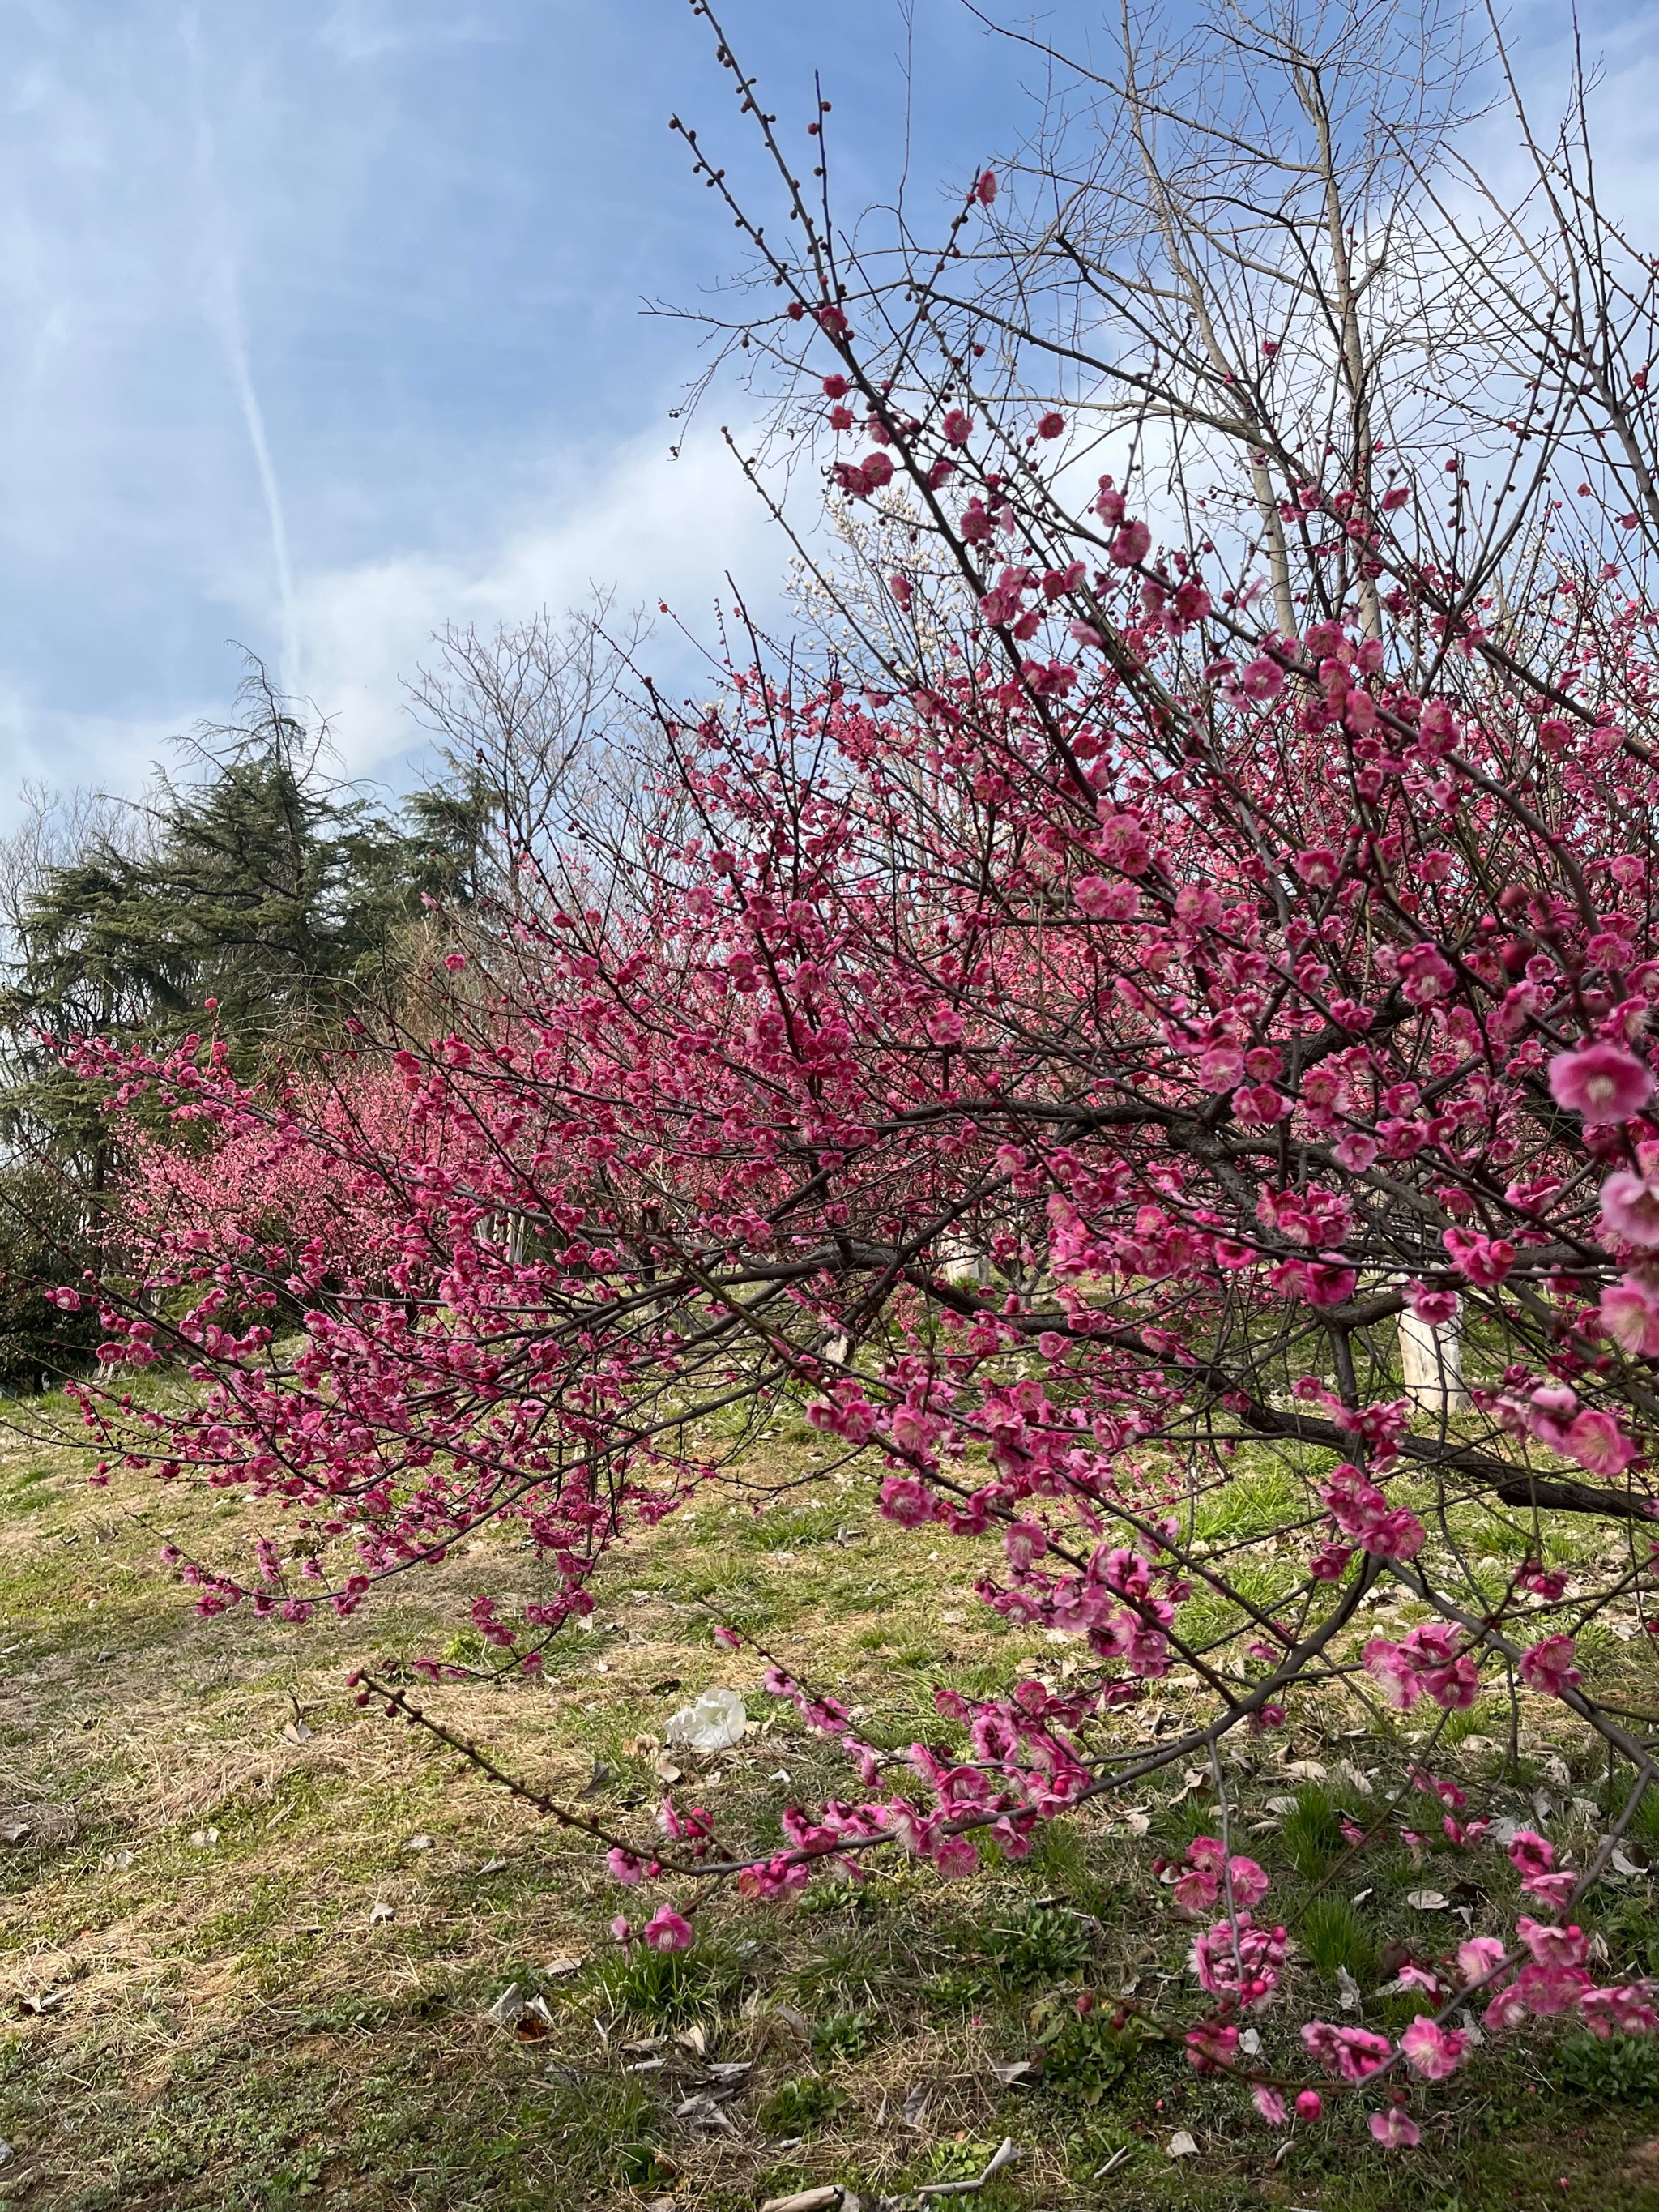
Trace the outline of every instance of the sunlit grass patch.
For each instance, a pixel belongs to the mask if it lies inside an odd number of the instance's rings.
[[[1123,2063],[1120,1995],[1178,2022],[1189,2014],[1191,1936],[1151,1863],[1220,1826],[1207,1759],[1127,1793],[1151,1823],[1141,1836],[1105,1806],[1041,1831],[1024,1865],[986,1850],[978,1875],[954,1885],[896,1856],[853,1886],[822,1881],[781,1910],[704,1893],[690,1952],[621,1951],[610,1921],[648,1917],[585,1839],[562,1837],[440,1747],[353,1705],[344,1676],[370,1650],[389,1667],[465,1642],[466,1603],[514,1547],[464,1556],[357,1620],[298,1631],[235,1615],[203,1623],[154,1559],[164,1528],[241,1544],[252,1524],[245,1505],[173,1491],[117,1498],[59,1475],[33,1480],[0,1570],[0,1604],[27,1624],[0,1699],[0,1735],[18,1793],[73,1808],[75,1839],[0,1856],[7,1990],[62,1988],[57,2008],[0,2023],[0,2135],[15,2145],[29,2212],[343,2205],[423,2212],[625,2212],[670,2194],[684,2212],[749,2212],[765,2196],[840,2178],[872,2196],[928,2179],[973,2178],[1006,2133],[1025,2154],[974,2203],[977,2212],[1051,2212],[1100,2201],[1210,2212],[1272,2201],[1382,2212],[1376,2154],[1337,2118],[1299,2136],[1293,2189],[1235,2086],[1198,2083],[1180,2050],[1150,2037]],[[526,1778],[644,1841],[652,1836],[666,1715],[707,1683],[740,1688],[754,1726],[733,1753],[686,1765],[681,1799],[709,1806],[723,1838],[773,1839],[785,1805],[852,1791],[845,1762],[760,1689],[761,1661],[713,1644],[721,1607],[804,1675],[857,1704],[872,1741],[961,1745],[932,1700],[941,1680],[991,1695],[1030,1673],[1059,1682],[1083,1650],[1002,1623],[971,1594],[983,1547],[884,1523],[862,1480],[812,1503],[788,1487],[811,1448],[799,1437],[611,1560],[598,1589],[597,1628],[556,1646],[544,1687],[445,1685],[442,1710]],[[1327,1808],[1376,1812],[1422,1715],[1352,1740],[1354,1711],[1308,1698],[1282,1734],[1226,1748],[1222,1778],[1234,1847],[1261,1857],[1294,1933],[1289,1973],[1334,2018],[1343,1964],[1377,2018],[1388,1946],[1443,1949],[1458,1929],[1409,1905],[1411,1891],[1478,1876],[1475,1925],[1497,1925],[1516,1903],[1500,1855],[1461,1861],[1431,1838],[1421,1867],[1395,1842],[1345,1856]],[[1520,2141],[1550,2144],[1553,2165],[1630,2212],[1643,2200],[1615,2176],[1649,2117],[1586,2087],[1486,2053],[1409,2182],[1425,2204],[1511,2212]],[[1443,1729],[1435,1761],[1512,1810],[1526,1802],[1505,1776],[1509,1707],[1497,1694]],[[1596,1894],[1584,1922],[1636,1963],[1652,1940],[1652,1885],[1641,1875]],[[1176,1679],[1113,1721],[1115,1747],[1131,1751],[1186,1724],[1199,1693]],[[1534,1701],[1522,1717],[1527,1784],[1561,1791],[1539,1764],[1565,1744],[1576,1790],[1601,1787],[1583,1752]],[[511,1984],[546,2008],[527,2038],[490,2023],[489,2009]],[[708,2063],[746,2067],[714,2124],[680,2109],[709,2090]],[[1172,2163],[1164,2148],[1177,2126],[1196,2133],[1201,2160]],[[1345,1759],[1379,1771],[1369,1801],[1338,1776]],[[1282,1476],[1252,1465],[1250,1520]],[[1266,1559],[1255,1590],[1271,1603],[1288,1559]],[[1292,2032],[1290,2010],[1263,2017],[1271,2047]],[[1322,1782],[1283,1771],[1301,1757],[1326,1766]],[[1034,2067],[1007,2086],[992,2063]]]

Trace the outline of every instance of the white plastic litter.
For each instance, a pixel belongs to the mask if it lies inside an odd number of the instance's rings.
[[[742,1696],[733,1690],[715,1688],[703,1691],[692,1704],[672,1714],[666,1726],[665,1741],[671,1747],[695,1752],[714,1753],[729,1749],[741,1741],[749,1721]]]

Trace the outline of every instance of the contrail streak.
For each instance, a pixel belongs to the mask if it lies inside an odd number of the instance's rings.
[[[218,180],[213,137],[206,104],[198,20],[193,9],[182,15],[180,28],[188,63],[198,168],[212,252],[213,280],[208,306],[224,350],[258,477],[268,523],[279,605],[281,648],[280,688],[287,696],[298,696],[301,689],[298,619],[283,502],[252,369],[224,194]]]

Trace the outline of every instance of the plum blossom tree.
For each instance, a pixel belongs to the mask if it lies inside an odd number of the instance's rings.
[[[240,1486],[287,1510],[252,1571],[179,1559],[204,1610],[343,1613],[489,1523],[516,1522],[546,1565],[547,1589],[510,1617],[482,1599],[474,1617],[502,1670],[536,1669],[617,1541],[672,1513],[714,1472],[691,1426],[738,1408],[741,1444],[797,1402],[845,1467],[871,1466],[893,1522],[977,1540],[986,1605],[1078,1647],[1065,1688],[942,1689],[935,1741],[892,1747],[769,1653],[768,1688],[846,1753],[851,1794],[788,1810],[779,1838],[735,1837],[671,1800],[650,1839],[537,1800],[603,1844],[623,1886],[677,1885],[636,1937],[663,1949],[690,1942],[699,1882],[777,1898],[896,1850],[960,1876],[989,1848],[1018,1860],[1042,1825],[1198,1758],[1228,1803],[1222,1747],[1281,1728],[1334,1691],[1443,1720],[1510,1674],[1597,1732],[1628,1776],[1626,1809],[1577,1869],[1530,1829],[1503,1846],[1537,1913],[1413,1972],[1427,2008],[1401,2037],[1309,2021],[1300,2073],[1253,2056],[1249,2028],[1280,2001],[1291,1933],[1264,1914],[1268,1878],[1224,1832],[1194,1842],[1171,1881],[1204,2012],[1182,2029],[1194,2067],[1237,2075],[1272,2123],[1357,2092],[1382,2146],[1414,2143],[1403,2077],[1434,2085],[1464,2063],[1476,1994],[1490,2030],[1571,2014],[1599,2034],[1655,2028],[1653,1985],[1595,1983],[1573,1911],[1656,1775],[1651,1738],[1595,1681],[1581,1632],[1614,1600],[1654,1613],[1659,1153],[1649,1025],[1658,995],[1653,612],[1637,554],[1611,558],[1558,503],[1551,407],[1589,407],[1583,368],[1540,338],[1508,475],[1425,477],[1255,414],[1243,497],[1284,526],[1163,540],[1133,447],[1091,415],[1105,372],[1006,312],[1029,241],[1006,229],[998,174],[976,167],[943,247],[868,267],[800,184],[758,91],[722,38],[719,56],[776,161],[790,248],[748,212],[689,130],[695,161],[742,226],[778,305],[744,325],[803,447],[823,437],[829,497],[858,507],[866,572],[823,580],[842,615],[842,659],[738,664],[714,703],[682,711],[650,691],[662,811],[628,849],[629,897],[606,899],[600,847],[540,861],[537,890],[447,955],[443,1018],[422,1035],[370,1014],[333,1059],[242,1082],[210,1037],[149,1054],[82,1039],[75,1062],[127,1105],[184,1120],[254,1192],[274,1173],[301,1197],[285,1229],[181,1178],[129,1217],[133,1291],[88,1280],[58,1294],[99,1306],[108,1380],[81,1395],[105,1465]],[[1462,1311],[1468,1406],[1413,1404],[1398,1372],[1401,1316],[1437,1328]],[[1199,1533],[1209,1502],[1271,1467],[1288,1502],[1272,1529],[1217,1549]],[[1408,1774],[1441,1808],[1447,1850],[1501,1847],[1453,1782]],[[125,1394],[123,1370],[179,1358],[200,1387],[182,1411]],[[1618,1565],[1569,1583],[1562,1532],[1587,1516],[1618,1536]],[[1136,1705],[1178,1668],[1197,1708],[1164,1739],[1136,1729]],[[1366,1634],[1367,1601],[1390,1585],[1419,1609],[1405,1635]],[[1646,408],[1616,354],[1605,368],[1644,469]],[[1591,222],[1566,157],[1540,159],[1543,189]],[[404,1687],[363,1688],[456,1741]],[[1471,1540],[1495,1519],[1525,1539],[1519,1559]],[[1469,554],[1462,519],[1480,498],[1501,513]],[[982,255],[984,296],[943,281]]]

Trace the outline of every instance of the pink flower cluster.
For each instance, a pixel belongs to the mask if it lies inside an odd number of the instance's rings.
[[[1421,1521],[1406,1507],[1389,1509],[1384,1494],[1353,1463],[1344,1462],[1336,1467],[1319,1493],[1341,1531],[1357,1539],[1361,1548],[1378,1559],[1411,1561],[1421,1549],[1426,1535]]]
[[[1480,1686],[1477,1664],[1459,1629],[1431,1621],[1413,1629],[1399,1643],[1379,1638],[1368,1641],[1362,1652],[1363,1663],[1389,1705],[1407,1711],[1425,1693],[1447,1710],[1465,1709],[1474,1702]]]
[[[1248,1910],[1261,1901],[1270,1886],[1267,1874],[1255,1860],[1242,1855],[1229,1856],[1224,1844],[1218,1838],[1200,1837],[1188,1843],[1183,1855],[1184,1870],[1174,1885],[1173,1894],[1176,1906],[1186,1917],[1199,1917],[1214,1906],[1224,1890],[1233,1908]]]
[[[847,1760],[848,1795],[788,1808],[779,1832],[715,1849],[707,1814],[665,1807],[659,1844],[603,1838],[619,1884],[724,1877],[769,1900],[901,1852],[957,1878],[1116,1784],[1120,1710],[1182,1668],[1202,1714],[1136,1743],[1138,1774],[1277,1722],[1352,1679],[1354,1606],[1391,1569],[1432,1617],[1363,1644],[1363,1676],[1395,1707],[1467,1708],[1516,1624],[1552,1611],[1519,1659],[1521,1681],[1618,1733],[1581,1680],[1575,1636],[1632,1580],[1528,1564],[1489,1622],[1462,1625],[1433,1556],[1448,1501],[1525,1515],[1523,1463],[1472,1434],[1486,1421],[1579,1470],[1552,1504],[1626,1526],[1659,1498],[1643,1448],[1659,1340],[1659,1141],[1649,1044],[1659,1012],[1653,848],[1659,763],[1612,711],[1652,697],[1651,610],[1638,579],[1542,562],[1501,654],[1478,604],[1444,594],[1430,500],[1329,454],[1283,498],[1281,543],[1317,562],[1298,601],[1271,568],[1231,575],[1213,540],[1155,547],[1140,477],[1075,486],[1066,413],[1004,352],[933,351],[935,318],[884,314],[850,264],[847,301],[782,246],[763,358],[798,365],[826,470],[890,586],[860,600],[859,665],[744,658],[692,702],[646,689],[653,725],[630,805],[511,856],[512,891],[434,921],[434,952],[396,1022],[351,1017],[325,1049],[247,1071],[217,1039],[63,1042],[125,1164],[110,1280],[58,1289],[56,1309],[99,1316],[100,1371],[75,1386],[102,1482],[121,1469],[264,1501],[272,1532],[248,1565],[173,1559],[205,1610],[351,1617],[380,1586],[461,1558],[532,1556],[535,1596],[473,1600],[483,1672],[528,1669],[580,1619],[613,1549],[681,1510],[716,1475],[721,1431],[754,1436],[799,1405],[822,1449],[799,1472],[867,1474],[890,1528],[978,1547],[969,1579],[1020,1641],[1068,1643],[1065,1658],[992,1697],[940,1688],[937,1740],[883,1747],[839,1698],[773,1665],[766,1686]],[[1646,1984],[1592,1988],[1568,1871],[1529,1830],[1509,1845],[1529,1905],[1516,1959],[1473,1936],[1456,1954],[1465,1990],[1493,1982],[1488,2020],[1574,2015],[1601,2032],[1652,2021]],[[1252,2012],[1280,1989],[1286,1931],[1257,1925],[1263,1869],[1205,1836],[1171,1882],[1210,2018],[1191,2030],[1194,2063],[1237,2072]],[[1468,2032],[1422,2014],[1399,2039],[1313,2021],[1310,2057],[1351,2086],[1389,2069],[1438,2082],[1464,2063]],[[1470,1415],[1429,1383],[1380,1397],[1406,1316],[1468,1351]],[[1272,1455],[1318,1492],[1260,1526],[1240,1480]],[[1007,204],[983,171],[957,210],[994,248]],[[1486,1832],[1449,1784],[1431,1784],[1447,1842],[1468,1850]],[[663,1905],[637,1940],[683,1949],[693,1916]],[[1370,2123],[1391,2147],[1417,2136],[1398,2102]],[[191,1389],[125,1389],[171,1361]],[[1399,1978],[1438,2007],[1439,1975],[1413,1964]]]
[[[1269,1929],[1256,1926],[1248,1912],[1241,1911],[1233,1917],[1222,1920],[1195,1937],[1189,1955],[1189,1966],[1206,1993],[1228,2000],[1243,2010],[1258,2010],[1268,2002],[1278,1986],[1289,1939],[1283,1925]]]

